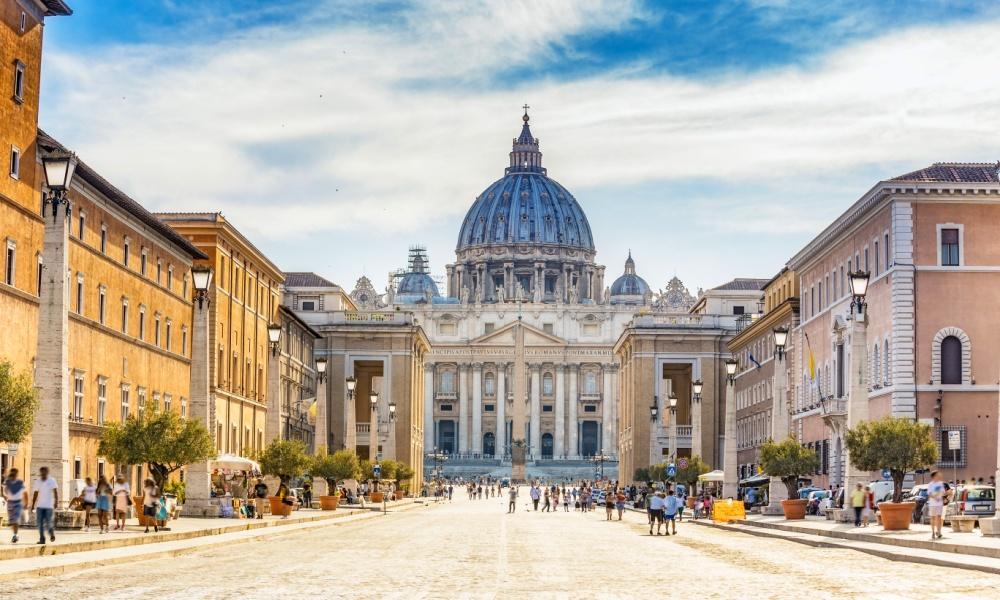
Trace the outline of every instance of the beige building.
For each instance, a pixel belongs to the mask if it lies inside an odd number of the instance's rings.
[[[36,147],[44,24],[45,17],[70,15],[73,11],[61,0],[8,0],[0,3],[0,89],[4,90],[0,103],[0,221],[0,241],[3,253],[0,259],[0,322],[5,333],[0,339],[0,361],[9,361],[16,372],[34,374],[37,344],[40,261],[43,245],[44,228],[40,212],[38,181],[42,178]],[[15,465],[27,476],[30,460],[30,444],[24,443],[17,447],[0,446],[0,473]]]
[[[316,449],[314,416],[317,388],[317,375],[315,358],[315,344],[321,336],[286,306],[279,306],[278,316],[281,333],[276,347],[271,347],[272,366],[277,362],[277,367],[269,371],[269,384],[276,385],[278,390],[269,393],[269,398],[278,398],[277,403],[271,401],[268,406],[266,436],[269,441],[275,438],[301,440],[311,453]]]
[[[266,417],[269,401],[276,402],[277,398],[268,398],[267,389],[270,350],[267,326],[279,322],[278,311],[284,274],[220,213],[159,213],[158,217],[200,250],[208,258],[197,260],[196,265],[212,267],[214,274],[208,295],[210,311],[209,346],[210,358],[209,375],[210,379],[209,402],[214,403],[216,445],[220,452],[249,456],[265,445]]]
[[[996,470],[998,345],[995,322],[995,290],[1000,289],[1000,246],[996,239],[996,223],[1000,221],[1000,189],[997,164],[986,163],[938,163],[876,184],[791,259],[788,266],[798,274],[801,288],[801,324],[794,332],[796,346],[801,349],[792,365],[795,409],[794,428],[799,439],[822,453],[829,472],[813,482],[836,485],[843,482],[844,431],[850,422],[889,415],[920,420],[933,426],[942,443],[938,465],[951,479],[987,478]],[[867,296],[867,324],[862,327],[850,316],[851,297],[847,274],[857,268],[871,273]],[[865,397],[851,402],[850,368],[855,331],[865,334],[861,344]],[[946,446],[949,431],[958,431],[960,446],[953,451]],[[815,371],[809,368],[808,353],[814,356]]]

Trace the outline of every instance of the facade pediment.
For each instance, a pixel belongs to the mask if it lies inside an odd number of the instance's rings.
[[[492,332],[483,335],[470,341],[469,346],[513,346],[515,342],[514,335],[514,327],[517,323],[511,323]],[[524,329],[524,342],[526,347],[537,347],[541,346],[558,347],[567,347],[567,342],[563,339],[523,323],[520,324]]]

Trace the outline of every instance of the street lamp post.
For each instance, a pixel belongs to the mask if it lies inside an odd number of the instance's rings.
[[[280,346],[282,331],[282,326],[278,323],[272,323],[267,326],[268,345],[270,350],[267,361],[267,368],[266,397],[269,405],[265,414],[265,434],[268,442],[280,438],[292,439],[292,406],[290,397],[279,405],[281,385]],[[285,419],[284,436],[281,430],[281,412],[287,413]]]
[[[282,330],[280,324],[270,324],[267,331],[269,344],[272,355],[273,356],[277,357],[280,349],[280,341]]]
[[[345,379],[346,398],[344,400],[344,407],[345,447],[349,450],[356,451],[357,445],[356,411],[354,404],[357,380],[353,375],[349,375]]]
[[[656,440],[658,425],[658,417],[659,413],[658,402],[658,398],[654,396],[653,401],[649,408],[650,412],[650,418],[649,449],[649,465],[652,466],[655,462],[655,456]]]
[[[370,395],[371,415],[369,426],[369,459],[373,461],[377,459],[378,455],[378,428],[379,424],[378,417],[378,406],[379,396],[378,392],[371,391]]]
[[[735,416],[736,412],[735,403],[735,380],[738,364],[735,359],[731,358],[725,361],[725,365],[727,378],[726,397],[725,428],[723,468],[724,472],[723,485],[723,497],[736,499],[738,489],[736,437],[735,430]]]
[[[775,349],[774,360],[771,435],[772,440],[779,443],[789,437],[789,417],[787,394],[787,374],[785,364],[785,351],[789,329],[782,326],[773,329]],[[787,499],[787,491],[780,478],[772,476],[769,483],[768,504],[762,511],[766,514],[783,514],[781,501]]]
[[[692,448],[691,452],[692,456],[703,456],[702,442],[701,411],[701,406],[703,382],[699,379],[692,382],[691,421],[692,429],[691,434],[692,444]]]
[[[213,276],[212,268],[196,265],[192,270],[192,281],[194,289],[191,346],[191,376],[189,410],[189,418],[197,421],[206,427],[214,443],[217,432],[216,428],[215,403],[210,394],[209,365],[210,297],[209,292]],[[186,494],[185,505],[185,515],[213,517],[218,515],[219,507],[211,498],[211,472],[207,460],[189,466],[185,475]]]
[[[316,380],[316,392],[315,403],[316,401],[314,442],[317,452],[321,446],[330,451],[330,443],[326,377],[326,371],[328,363],[327,358],[318,356],[315,360]]]
[[[868,381],[866,364],[867,334],[867,307],[865,299],[871,273],[859,270],[848,274],[852,296],[852,301],[850,307],[852,324],[851,329],[850,384],[848,392],[847,421],[848,430],[869,419],[868,392]],[[850,455],[846,448],[846,444],[843,444],[845,459],[845,489],[850,493],[858,483],[864,484],[868,482],[869,474],[854,467],[850,459]]]
[[[678,449],[676,408],[678,400],[677,396],[672,391],[668,397],[670,425],[669,434],[669,454],[671,462],[675,461]]]

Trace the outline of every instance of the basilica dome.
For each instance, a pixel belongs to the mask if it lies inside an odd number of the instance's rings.
[[[580,205],[569,191],[548,176],[542,165],[538,139],[533,137],[529,128],[529,117],[525,113],[521,133],[513,142],[509,166],[502,178],[494,182],[478,196],[466,215],[458,237],[457,252],[480,246],[531,245],[549,245],[594,252],[594,245],[590,225]]]
[[[613,304],[642,304],[650,290],[649,286],[644,279],[636,274],[634,261],[630,252],[626,261],[624,273],[614,281],[610,289],[610,302]]]

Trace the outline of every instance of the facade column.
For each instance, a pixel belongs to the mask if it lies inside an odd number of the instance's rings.
[[[345,417],[345,448],[357,454],[357,417],[356,410],[357,396],[358,392],[355,390],[353,398],[344,385],[344,395],[342,400]],[[346,357],[345,372],[345,377],[354,375],[354,363],[350,356]]]
[[[482,406],[483,402],[482,393],[482,376],[483,374],[482,363],[473,363],[472,368],[472,438],[471,451],[476,455],[482,455]]]
[[[570,459],[580,459],[578,438],[579,426],[577,413],[578,401],[578,387],[579,365],[575,364],[569,365],[568,404],[569,421],[568,426],[569,438],[567,454]]]
[[[218,445],[214,396],[210,396],[209,363],[211,354],[209,346],[210,312],[209,302],[207,300],[200,306],[198,301],[194,301],[191,342],[191,375],[189,409],[189,418],[198,422],[206,427],[214,443]],[[207,460],[187,466],[185,474],[186,494],[184,510],[186,516],[218,517],[219,506],[213,503],[211,496],[211,472]]]
[[[424,363],[424,405],[425,409],[424,420],[424,449],[426,453],[436,447],[435,432],[434,405],[434,370],[435,368],[433,363]]]
[[[57,204],[47,204],[43,211],[44,235],[42,258],[44,267],[39,302],[39,316],[36,355],[35,384],[38,390],[38,406],[31,435],[31,450],[30,473],[21,473],[24,481],[31,482],[41,466],[47,467],[59,486],[58,492],[61,506],[70,501],[69,482],[73,475],[70,464],[69,407],[68,393],[71,388],[69,368],[69,287],[68,234],[71,209],[68,202]],[[14,334],[9,330],[5,335]]]
[[[618,429],[619,417],[617,409],[620,397],[618,384],[619,374],[619,370],[617,365],[610,365],[610,376],[612,381],[611,390],[612,395],[610,412],[611,416],[611,448],[609,451],[617,460],[618,454],[618,441],[619,433]]]
[[[851,328],[850,384],[847,411],[847,430],[869,419],[868,380],[866,359],[867,351],[867,313],[866,308],[863,304],[861,310],[853,311]],[[865,485],[871,480],[868,472],[859,470],[852,464],[846,442],[843,446],[843,454],[845,462],[845,494],[848,496],[858,483]]]
[[[773,392],[772,409],[771,437],[776,443],[780,443],[789,437],[789,419],[788,404],[786,395],[787,383],[787,375],[784,352],[779,355],[776,351],[774,358],[774,371],[772,388]],[[783,514],[781,501],[787,499],[788,494],[784,484],[779,477],[771,477],[769,485],[769,504],[763,510],[764,514]]]
[[[369,460],[374,463],[378,458],[379,434],[379,407],[377,403],[370,412],[369,425]],[[382,401],[381,394],[379,400]]]
[[[506,362],[497,363],[496,388],[496,406],[495,449],[495,458],[501,459],[507,454],[506,443]]]
[[[317,451],[320,446],[326,447],[328,452],[332,452],[330,441],[329,428],[329,412],[327,402],[327,390],[326,375],[317,375],[316,392],[316,410],[314,438],[314,446]]]
[[[539,364],[533,364],[531,367],[531,388],[530,407],[531,411],[530,420],[530,452],[531,458],[537,460],[540,456],[540,414],[541,410],[540,401],[540,372],[541,368]]]
[[[736,498],[738,486],[737,459],[737,449],[735,429],[735,416],[736,412],[735,405],[735,381],[727,379],[726,394],[724,445],[724,462],[723,498]]]
[[[614,436],[612,428],[613,419],[612,415],[613,407],[612,397],[613,393],[611,370],[608,365],[602,365],[603,392],[602,397],[602,433],[601,446],[600,450],[602,454],[608,454],[611,448],[614,444]]]
[[[282,404],[281,394],[280,351],[276,353],[269,348],[267,366],[267,388],[265,430],[265,440],[268,442],[285,437],[282,433],[282,421],[281,417],[285,407]],[[282,335],[287,335],[286,331],[282,331]]]
[[[554,368],[556,369],[555,390],[555,422],[554,445],[553,456],[558,459],[564,458],[566,454],[565,445],[566,413],[565,365],[559,364]]]
[[[464,454],[469,452],[468,428],[469,412],[468,381],[468,372],[469,366],[467,363],[459,364],[459,410],[458,433],[458,452]]]

